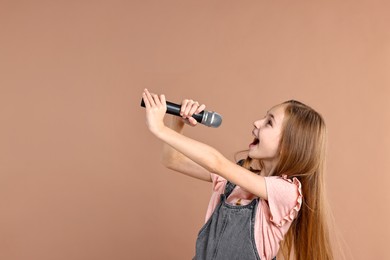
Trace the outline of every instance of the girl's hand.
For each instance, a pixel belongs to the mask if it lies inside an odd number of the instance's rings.
[[[193,114],[197,114],[204,110],[205,109],[205,105],[203,104],[201,105],[196,101],[186,99],[182,101],[181,106],[180,114],[184,120],[185,123],[190,125],[193,126],[197,125],[197,121],[192,116]]]
[[[165,127],[164,122],[163,120],[167,109],[166,104],[166,100],[164,95],[160,95],[160,97],[156,94],[149,93],[148,89],[144,89],[144,91],[142,95],[143,100],[144,100],[146,111],[146,122],[148,127],[151,132],[155,134],[159,132]]]

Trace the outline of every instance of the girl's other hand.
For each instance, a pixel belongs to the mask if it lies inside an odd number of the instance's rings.
[[[192,117],[193,114],[197,114],[204,110],[206,106],[204,104],[200,105],[197,101],[195,101],[188,99],[184,99],[181,104],[181,107],[180,114],[184,120],[185,123],[190,125],[193,126],[197,125],[197,123],[196,119]]]
[[[163,95],[157,96],[159,95],[151,93],[146,89],[145,88],[143,94],[142,92],[142,97],[144,101],[145,105],[146,113],[146,122],[149,129],[152,133],[157,133],[163,129],[165,125],[163,120],[167,109],[165,96]]]

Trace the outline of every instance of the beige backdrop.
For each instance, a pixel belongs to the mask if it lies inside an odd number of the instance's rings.
[[[160,163],[161,144],[146,129],[143,109],[139,106],[142,88],[146,87],[157,93],[164,93],[170,101],[179,102],[184,98],[197,99],[224,116],[222,126],[216,130],[201,126],[185,131],[188,135],[214,146],[231,159],[236,151],[246,148],[251,139],[252,122],[262,116],[272,105],[293,98],[311,105],[324,115],[329,129],[328,188],[330,201],[348,259],[390,259],[390,252],[385,248],[390,240],[389,140],[390,54],[390,5],[388,1],[369,0],[355,1],[211,1],[158,1],[10,1],[0,0],[0,260],[26,260],[189,259],[193,256],[197,232],[203,224],[211,189],[210,183],[198,181],[164,169]]]

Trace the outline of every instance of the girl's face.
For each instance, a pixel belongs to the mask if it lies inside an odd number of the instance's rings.
[[[282,131],[283,123],[285,115],[285,105],[277,105],[267,112],[267,115],[262,119],[258,120],[254,122],[254,128],[252,132],[255,138],[253,142],[249,146],[249,157],[253,159],[261,159],[265,161],[277,162],[279,155],[278,149]]]

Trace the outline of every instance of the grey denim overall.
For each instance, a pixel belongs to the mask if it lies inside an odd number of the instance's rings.
[[[225,188],[224,194],[221,194],[221,198],[212,215],[199,232],[196,244],[196,254],[193,260],[260,260],[255,243],[254,236],[255,213],[259,202],[259,198],[254,199],[247,205],[229,205],[226,200],[233,190],[236,185],[228,181]]]

